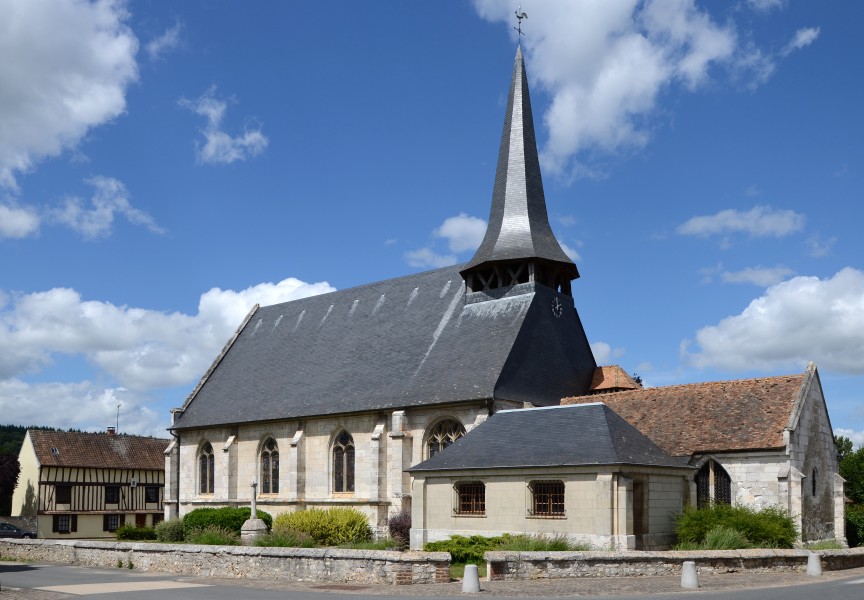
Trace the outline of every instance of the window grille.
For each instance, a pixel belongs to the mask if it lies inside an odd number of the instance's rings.
[[[334,492],[339,493],[354,492],[354,482],[355,450],[352,436],[346,431],[342,431],[334,443],[333,454]]]
[[[731,478],[722,466],[711,458],[700,469],[696,474],[695,479],[697,490],[697,507],[709,506],[712,502],[717,502],[731,504]]]
[[[214,494],[215,468],[215,459],[212,446],[208,441],[202,448],[199,455],[199,494]]]
[[[469,481],[456,483],[457,502],[456,513],[462,515],[485,515],[485,484],[480,481]]]
[[[103,516],[103,531],[115,532],[123,523],[126,519],[121,519],[121,515],[117,514],[109,514]]]
[[[279,490],[279,457],[278,446],[273,438],[268,438],[262,448],[261,455],[261,494],[277,494]]]
[[[427,441],[427,455],[430,458],[443,450],[460,438],[465,434],[465,430],[460,422],[453,420],[446,420],[438,423],[430,432]]]
[[[565,487],[563,481],[532,481],[529,486],[532,493],[532,502],[533,508],[531,513],[535,516],[565,516],[564,493]]]

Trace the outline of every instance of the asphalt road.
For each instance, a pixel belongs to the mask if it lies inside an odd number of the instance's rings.
[[[864,599],[864,569],[828,573],[816,579],[799,573],[783,574],[737,574],[700,576],[701,589],[697,591],[682,590],[679,579],[672,577],[647,577],[519,582],[482,582],[480,594],[461,594],[460,583],[413,586],[377,586],[288,582],[236,579],[213,579],[144,572],[126,569],[96,569],[49,564],[0,562],[0,599],[56,600],[78,598],[133,600],[238,600],[352,600],[435,597],[441,600],[475,597],[540,598],[556,598],[577,597],[582,599],[627,600],[673,597],[677,600],[834,600]]]

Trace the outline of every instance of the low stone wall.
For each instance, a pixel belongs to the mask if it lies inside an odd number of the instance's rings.
[[[645,576],[681,575],[683,561],[695,561],[699,573],[762,572],[806,571],[809,550],[760,550],[656,552],[629,551],[625,552],[507,552],[501,551],[487,552],[483,555],[487,563],[487,577],[491,580],[520,580],[586,577]],[[818,551],[824,570],[838,570],[864,566],[864,548]]]
[[[0,555],[8,558],[108,568],[132,565],[133,569],[198,576],[277,579],[297,581],[341,582],[402,585],[446,582],[450,581],[450,554],[445,552],[409,552],[308,548],[277,548],[117,542],[74,540],[2,540],[0,544]]]

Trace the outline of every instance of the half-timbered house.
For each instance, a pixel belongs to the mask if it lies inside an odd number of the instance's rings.
[[[164,450],[170,440],[118,434],[111,428],[105,433],[58,432],[29,429],[19,453],[21,472],[13,497],[13,515],[35,517],[39,538],[88,538],[113,537],[117,528],[126,523],[142,526],[158,523],[163,518],[164,478]]]

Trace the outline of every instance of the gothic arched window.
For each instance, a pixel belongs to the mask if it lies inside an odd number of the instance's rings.
[[[346,431],[343,430],[337,437],[334,442],[333,451],[333,467],[334,483],[333,488],[336,493],[354,492],[354,480],[355,450],[352,436]]]
[[[260,472],[261,490],[261,494],[277,494],[279,491],[279,456],[278,447],[274,439],[270,437],[265,442],[261,449],[260,458],[261,474]]]
[[[709,459],[696,474],[695,479],[697,490],[697,506],[702,507],[708,505],[713,502],[731,503],[731,478],[722,466],[713,459]]]
[[[430,458],[445,449],[465,434],[465,430],[461,423],[452,419],[448,419],[437,423],[428,434],[426,444],[427,458]]]
[[[199,494],[214,494],[215,469],[215,460],[212,446],[209,442],[204,444],[199,452]]]

